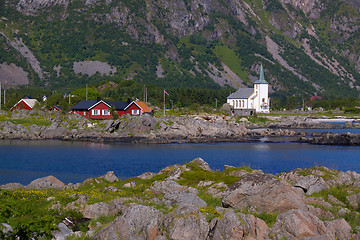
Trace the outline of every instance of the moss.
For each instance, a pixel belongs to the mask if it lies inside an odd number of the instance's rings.
[[[187,166],[191,168],[191,171],[186,171],[180,174],[182,179],[178,181],[179,184],[194,187],[196,187],[200,181],[212,181],[216,183],[223,182],[227,185],[230,185],[236,182],[239,178],[237,177],[227,175],[221,172],[217,172],[207,171],[203,169],[195,163],[188,163]]]
[[[335,170],[329,171],[325,167],[319,166],[315,166],[310,168],[301,170],[297,172],[300,175],[304,176],[311,175],[315,175],[315,176],[323,178],[326,182],[326,180],[336,179],[336,172]],[[312,172],[316,171],[316,170],[322,172],[322,174],[315,174]]]

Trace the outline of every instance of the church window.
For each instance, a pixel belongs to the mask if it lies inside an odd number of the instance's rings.
[[[264,103],[265,102],[265,98],[262,98],[262,102]]]
[[[242,100],[242,106],[245,107],[245,102],[246,101]]]

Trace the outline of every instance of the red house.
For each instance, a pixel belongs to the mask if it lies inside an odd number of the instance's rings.
[[[28,98],[24,98],[22,99],[18,102],[10,109],[11,111],[23,109],[28,110],[32,110],[36,103],[38,103],[39,102],[35,99]]]
[[[109,119],[113,118],[111,111],[112,106],[116,110],[119,116],[121,116],[125,114],[129,114],[131,116],[141,116],[144,112],[142,109],[141,105],[136,102],[132,101],[114,101],[92,100],[84,100],[72,107],[72,113],[76,113],[85,117],[89,119]]]

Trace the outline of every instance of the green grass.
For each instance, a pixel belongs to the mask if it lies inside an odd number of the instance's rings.
[[[312,168],[305,169],[298,171],[298,174],[304,176],[310,175],[314,175],[320,177],[321,177],[325,180],[329,180],[337,178],[336,177],[336,173],[332,172],[328,170],[323,167],[319,166],[320,167],[316,166],[314,167],[310,167]],[[322,175],[318,174],[319,175],[313,174],[314,169],[315,170],[322,172]]]
[[[241,64],[241,60],[239,58],[233,50],[224,45],[217,45],[213,51],[221,60],[223,62],[238,76],[244,81],[250,83],[251,83],[251,81],[248,76],[248,74]]]
[[[52,122],[48,120],[33,118],[34,117],[22,118],[16,119],[18,118],[13,118],[2,115],[0,115],[0,122],[10,122],[16,125],[19,124],[23,125],[24,126],[30,126],[36,124],[34,125],[43,126],[50,126]]]
[[[191,168],[191,171],[186,171],[181,174],[182,179],[178,181],[179,184],[193,187],[197,187],[197,186],[200,181],[213,181],[216,183],[223,182],[227,185],[230,185],[236,182],[240,178],[236,177],[227,175],[221,172],[217,172],[207,171],[198,166],[197,164],[193,163],[188,163],[187,166]]]

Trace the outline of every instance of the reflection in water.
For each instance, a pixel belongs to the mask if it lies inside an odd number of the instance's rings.
[[[134,144],[109,144],[85,142],[29,141],[0,141],[0,184],[11,182],[19,182],[23,184],[27,184],[36,178],[52,175],[66,183],[73,182],[80,182],[89,177],[95,177],[113,170],[121,179],[139,175],[146,171],[157,172],[167,166],[174,164],[182,164],[198,157],[202,158],[209,163],[212,169],[222,169],[225,164],[237,167],[248,166],[261,169],[268,173],[278,173],[298,168],[310,167],[316,165],[322,165],[341,170],[352,170],[360,172],[360,161],[358,157],[360,153],[360,147],[321,146],[292,143],[236,143],[190,144],[148,145]]]

